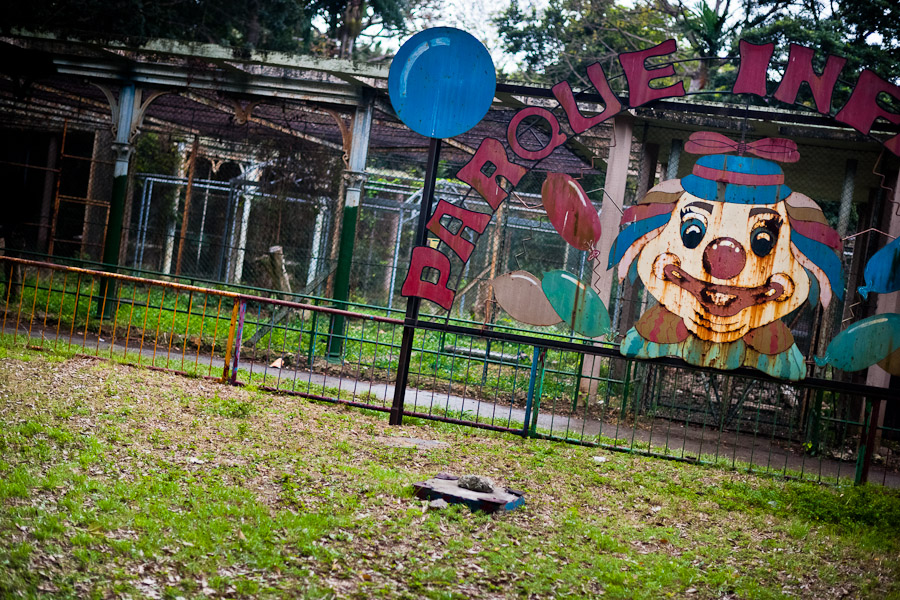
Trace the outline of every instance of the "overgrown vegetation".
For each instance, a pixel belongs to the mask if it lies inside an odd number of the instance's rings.
[[[653,598],[900,597],[900,497],[896,490],[866,487],[830,487],[752,477],[730,471],[470,430],[455,425],[414,423],[393,429],[382,415],[265,393],[252,386],[239,388],[86,358],[69,358],[7,347],[0,365],[0,540],[0,597],[128,597],[137,598],[220,597],[397,598]],[[523,509],[491,517],[457,508],[430,510],[411,494],[411,484],[440,472],[484,474],[527,495]],[[397,445],[398,435],[446,442],[426,451]]]

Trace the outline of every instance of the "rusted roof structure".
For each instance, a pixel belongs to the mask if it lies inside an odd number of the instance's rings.
[[[25,34],[0,38],[0,69],[7,77],[0,77],[0,127],[58,130],[66,120],[72,128],[94,128],[111,123],[108,96],[125,80],[144,89],[145,112],[142,131],[176,131],[204,138],[204,147],[244,144],[302,139],[336,151],[346,151],[349,119],[365,95],[374,95],[376,108],[369,148],[372,153],[392,153],[421,163],[429,141],[408,129],[395,116],[387,96],[388,66],[281,54],[238,51],[207,44],[191,44],[155,40],[136,50],[111,43],[54,39],[50,37]],[[485,136],[504,139],[512,110],[530,99],[526,96],[503,94],[489,114],[475,129],[448,141],[442,157],[452,163],[464,162]],[[566,171],[584,169],[587,151],[581,145],[563,149],[545,161],[545,168]]]

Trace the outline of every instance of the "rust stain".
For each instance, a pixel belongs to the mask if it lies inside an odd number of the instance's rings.
[[[773,322],[800,306],[808,298],[810,283],[805,268],[792,254],[788,216],[784,201],[765,206],[703,201],[685,192],[677,202],[671,218],[659,235],[646,241],[638,256],[638,272],[647,289],[667,310],[683,319],[688,330],[700,339],[718,343],[736,341],[752,330]]]

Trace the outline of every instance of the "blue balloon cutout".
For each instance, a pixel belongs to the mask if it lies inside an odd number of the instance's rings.
[[[399,118],[412,130],[424,136],[434,138],[448,138],[464,133],[476,125],[486,114],[493,100],[496,88],[496,76],[493,62],[485,47],[469,33],[454,28],[441,27],[428,29],[417,34],[404,43],[393,60],[389,74],[388,85],[390,100]]]
[[[859,293],[866,299],[871,291],[883,294],[900,290],[900,238],[896,238],[882,248],[872,256],[865,267],[864,274],[866,285],[858,288]]]

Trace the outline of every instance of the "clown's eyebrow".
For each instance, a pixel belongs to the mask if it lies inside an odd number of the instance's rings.
[[[780,218],[780,215],[776,212],[770,209],[766,208],[758,207],[760,208],[754,208],[749,211],[749,216],[751,217],[760,214],[769,215],[773,217]]]
[[[683,207],[682,211],[685,212],[691,208],[698,208],[706,212],[711,214],[713,210],[713,205],[703,202],[696,201],[688,204]]]

